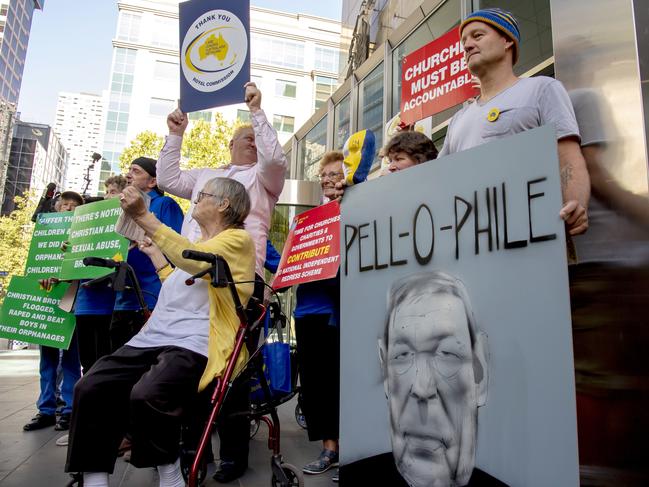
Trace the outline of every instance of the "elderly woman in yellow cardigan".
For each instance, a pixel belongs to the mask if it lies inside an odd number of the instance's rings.
[[[214,178],[207,182],[198,196],[192,215],[201,228],[202,240],[192,243],[161,223],[153,214],[147,211],[139,191],[132,187],[126,188],[121,197],[123,210],[134,219],[155,245],[142,242],[141,247],[149,256],[164,281],[156,307],[144,328],[122,348],[98,361],[78,383],[75,389],[66,472],[84,472],[84,486],[108,486],[108,477],[113,471],[120,441],[128,430],[132,444],[131,463],[137,467],[158,467],[161,487],[183,487],[178,448],[181,416],[202,389],[223,372],[232,352],[239,323],[230,291],[226,288],[212,288],[206,278],[190,286],[184,283],[190,276],[206,268],[208,264],[182,258],[182,250],[189,249],[221,255],[229,264],[237,289],[242,303],[247,303],[253,288],[255,261],[254,244],[242,225],[250,210],[250,201],[243,185],[232,179]],[[245,347],[236,363],[240,366],[246,359]],[[209,314],[209,323],[203,318]]]

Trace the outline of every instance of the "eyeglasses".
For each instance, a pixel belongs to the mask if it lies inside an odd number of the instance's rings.
[[[214,197],[219,197],[216,195],[212,194],[201,191],[200,191],[197,196],[196,203],[199,203],[205,196]]]
[[[328,179],[332,180],[340,176],[342,176],[345,174],[342,172],[331,172],[327,173],[323,173],[319,175],[319,179],[322,181],[326,179]]]

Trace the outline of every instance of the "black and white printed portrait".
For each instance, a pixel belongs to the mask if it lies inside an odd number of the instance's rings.
[[[478,408],[486,403],[488,380],[488,360],[487,335],[477,327],[467,292],[462,282],[443,272],[434,271],[410,275],[395,282],[388,295],[387,316],[384,334],[379,341],[379,353],[384,375],[384,385],[389,407],[392,447],[396,468],[411,487],[463,486],[468,484],[475,464]]]
[[[559,216],[562,199],[554,128],[543,127],[426,163],[349,188],[341,207],[340,446],[340,486],[345,487],[372,486],[383,487],[578,487],[579,481],[574,366],[564,222]]]

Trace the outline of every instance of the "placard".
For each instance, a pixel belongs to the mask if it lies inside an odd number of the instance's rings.
[[[92,279],[112,273],[113,269],[83,265],[83,258],[90,256],[112,259],[119,261],[125,260],[128,250],[129,241],[114,231],[118,219],[122,212],[119,198],[113,198],[79,206],[75,210],[69,233],[69,243],[64,258],[59,278],[64,280],[75,279]]]
[[[26,276],[14,276],[9,285],[0,314],[0,337],[64,349],[68,349],[75,326],[75,319],[74,315],[61,310],[58,306],[69,285],[65,283],[58,283],[49,291],[44,290],[36,279]]]
[[[564,226],[559,214],[562,204],[555,132],[552,127],[542,127],[429,162],[349,188],[341,205],[341,358],[340,481],[343,486],[363,485],[418,486],[441,485],[578,486],[579,482],[573,353]]]
[[[218,2],[211,0],[193,0],[179,3],[180,63],[180,108],[184,113],[243,102],[244,84],[250,80],[249,0],[222,0]]]
[[[340,207],[338,201],[334,201],[306,211],[295,217],[292,223],[284,246],[280,263],[272,284],[273,288],[278,289],[285,288],[293,285],[335,277],[338,271],[340,254]]]
[[[72,222],[73,212],[58,212],[54,213],[42,213],[38,215],[33,233],[24,274],[36,279],[54,277],[58,276],[64,256],[61,247],[68,238],[69,230]]]
[[[409,125],[463,102],[480,92],[471,85],[471,74],[468,70],[464,56],[464,52],[457,27],[421,48],[405,56],[402,61],[401,121]]]

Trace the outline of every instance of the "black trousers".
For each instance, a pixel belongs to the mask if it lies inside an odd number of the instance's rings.
[[[140,331],[146,321],[142,310],[117,310],[113,312],[109,330],[110,338],[110,351],[114,352],[125,344]]]
[[[328,324],[330,315],[317,314],[295,319],[297,350],[303,411],[307,425],[308,436],[310,441],[330,439],[335,440],[339,438],[339,417],[340,337],[339,328]]]
[[[87,374],[94,363],[100,358],[111,353],[111,348],[109,330],[112,316],[108,315],[76,315],[76,329],[78,340],[79,352],[80,360],[84,374]]]
[[[166,347],[140,348],[124,346],[112,354],[99,359],[88,373],[77,384],[75,389],[66,466],[66,472],[113,472],[119,445],[126,432],[130,433],[132,445],[131,463],[137,467],[150,467],[174,462],[178,458],[181,421],[183,413],[197,398],[198,384],[207,363],[206,357],[183,348],[170,346]]]
[[[217,424],[217,430],[220,440],[220,450],[219,455],[221,460],[237,462],[237,464],[247,466],[248,461],[250,430],[250,422],[248,416],[239,413],[250,410],[250,383],[248,374],[244,374],[235,380],[222,407]],[[264,289],[263,280],[256,274],[256,280],[250,304],[256,299],[263,303]],[[252,353],[257,347],[261,328],[258,328],[254,333],[250,334],[246,343],[248,350]],[[259,315],[254,307],[247,317],[250,323]]]

